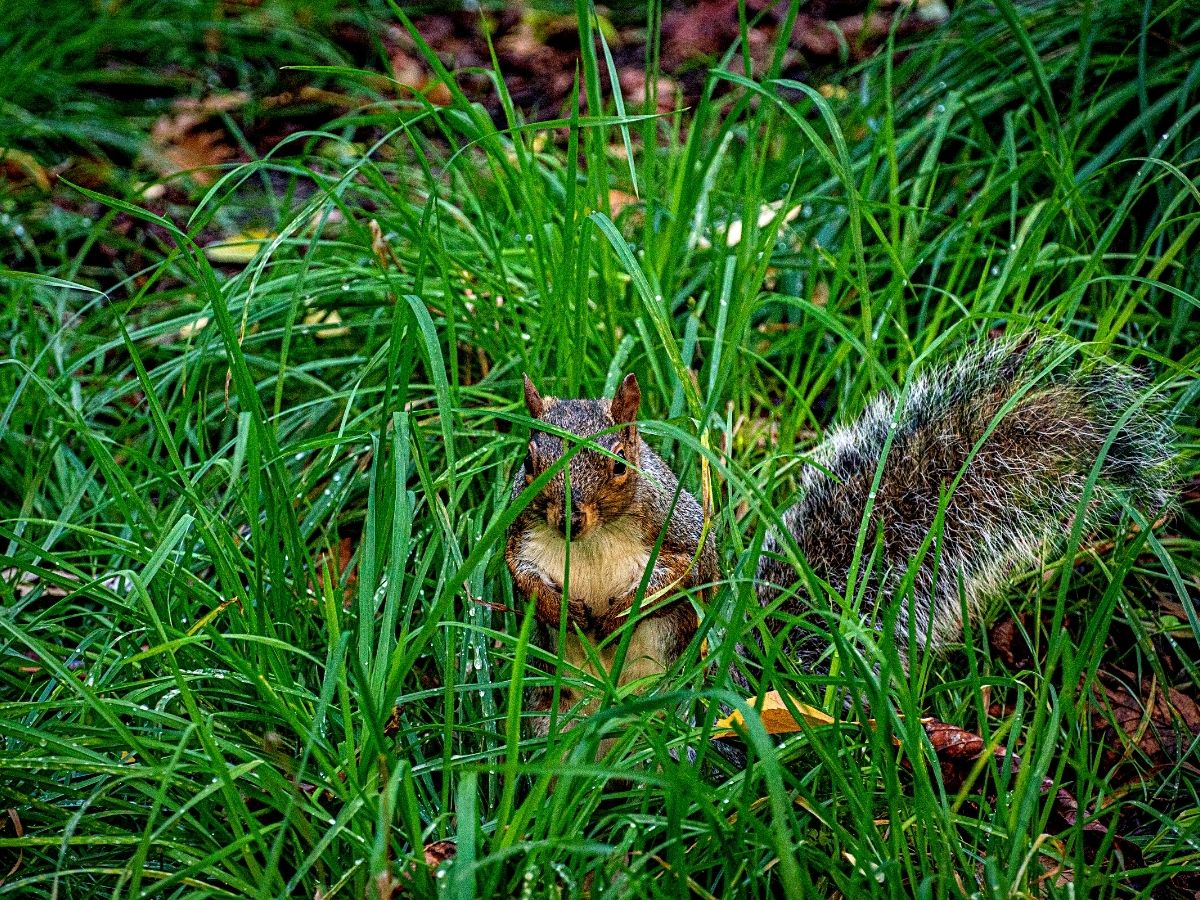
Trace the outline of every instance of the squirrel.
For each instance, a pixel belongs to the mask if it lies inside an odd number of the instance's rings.
[[[867,563],[877,536],[880,541],[878,561],[867,574],[862,609],[876,609],[876,624],[886,617],[878,604],[897,603],[894,635],[900,661],[907,670],[910,632],[917,646],[939,651],[961,639],[964,613],[974,619],[1014,573],[1028,568],[1067,542],[1074,516],[1082,516],[1081,533],[1094,529],[1126,501],[1155,513],[1171,505],[1173,473],[1172,427],[1144,397],[1144,381],[1131,370],[1103,358],[1083,368],[1071,364],[1076,349],[1064,339],[1028,335],[997,340],[915,377],[899,398],[886,393],[874,399],[855,422],[829,430],[801,474],[801,499],[783,514],[782,523],[812,572],[839,593],[845,593],[863,517],[871,510],[860,562]],[[783,596],[780,610],[789,616],[804,615],[812,606],[797,570],[780,554],[785,542],[779,532],[770,532],[757,568],[757,597],[764,606]],[[800,636],[789,635],[789,650],[810,657],[814,648]],[[1098,478],[1089,490],[1089,481],[1099,460]],[[913,568],[911,588],[902,584]]]
[[[637,611],[618,683],[623,686],[664,672],[684,651],[699,625],[695,610],[681,592],[695,590],[703,594],[717,583],[716,547],[699,503],[682,488],[670,468],[639,436],[636,419],[642,393],[635,376],[629,373],[610,400],[560,399],[541,395],[527,375],[523,379],[527,413],[548,429],[535,429],[512,489],[513,500],[571,450],[556,430],[590,441],[554,473],[508,528],[505,557],[518,592],[534,603],[536,643],[572,666],[595,675],[595,660],[610,672],[618,645],[612,637]],[[559,691],[559,712],[568,713],[581,699],[576,690],[564,685]],[[533,690],[531,707],[547,714],[553,701],[550,688]],[[548,734],[549,715],[538,715],[531,724],[534,734]],[[563,647],[557,646],[564,615],[566,624]],[[640,588],[651,565],[645,589]]]
[[[907,669],[909,638],[935,652],[961,638],[964,611],[973,618],[1014,572],[1036,564],[1044,552],[1062,547],[1075,515],[1091,530],[1126,501],[1156,512],[1170,505],[1173,470],[1172,429],[1165,417],[1146,405],[1141,377],[1109,360],[1074,366],[1074,347],[1064,339],[1028,335],[999,339],[916,376],[898,397],[885,393],[873,400],[855,422],[830,429],[801,473],[801,497],[781,518],[790,538],[769,530],[755,575],[758,600],[785,613],[769,626],[788,651],[807,658],[818,655],[795,627],[781,634],[784,618],[795,620],[813,607],[806,580],[787,559],[793,542],[814,576],[845,593],[864,517],[870,514],[860,562],[877,555],[865,578],[864,610],[894,601],[896,646]],[[679,591],[702,587],[711,590],[719,578],[716,554],[700,508],[637,434],[635,421],[641,391],[630,374],[610,401],[543,399],[526,377],[524,398],[531,417],[568,433],[593,440],[609,452],[581,449],[570,462],[572,513],[567,523],[563,472],[554,475],[509,529],[506,557],[518,591],[536,603],[537,620],[556,635],[563,613],[564,560],[570,543],[571,575],[566,604],[568,643],[575,630],[600,642],[623,624],[659,534],[666,532],[644,595],[654,611],[636,623],[621,683],[665,671],[692,638],[699,621]],[[560,437],[536,431],[513,487],[514,499],[565,452]],[[588,657],[576,645],[563,651],[567,661],[585,668]],[[564,689],[560,701],[564,711],[579,699]],[[534,707],[548,710],[548,696],[538,696]],[[546,734],[545,718],[534,729]],[[599,658],[611,666],[611,651]],[[877,609],[874,626],[886,617]]]

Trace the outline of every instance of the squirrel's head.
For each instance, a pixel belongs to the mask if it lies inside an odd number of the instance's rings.
[[[525,402],[531,418],[589,440],[608,450],[608,455],[590,447],[579,450],[565,467],[559,470],[531,502],[531,508],[544,516],[549,527],[574,540],[580,539],[598,526],[621,517],[630,507],[637,488],[640,443],[636,425],[636,416],[640,401],[640,389],[635,375],[628,374],[611,400],[563,400],[542,396],[528,376],[524,377]],[[551,466],[569,449],[558,435],[534,428],[522,468],[527,485]],[[570,485],[570,512],[567,516],[567,472]]]

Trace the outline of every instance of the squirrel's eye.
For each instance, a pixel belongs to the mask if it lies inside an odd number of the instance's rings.
[[[624,450],[623,448],[619,447],[614,450],[617,459],[613,460],[613,467],[612,471],[614,476],[621,476],[625,474],[627,469]]]

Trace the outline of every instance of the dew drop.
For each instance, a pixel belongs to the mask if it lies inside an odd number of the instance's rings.
[[[993,265],[990,271],[991,274],[994,278],[1000,274],[1000,267],[997,265]]]
[[[351,289],[348,283],[343,283],[341,286],[342,291],[347,292]]]

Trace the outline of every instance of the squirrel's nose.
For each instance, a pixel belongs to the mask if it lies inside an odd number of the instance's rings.
[[[570,534],[572,539],[577,538],[582,532],[584,525],[584,517],[582,512],[573,510],[570,519]],[[565,537],[567,534],[567,517],[564,515],[559,522],[559,530]]]

